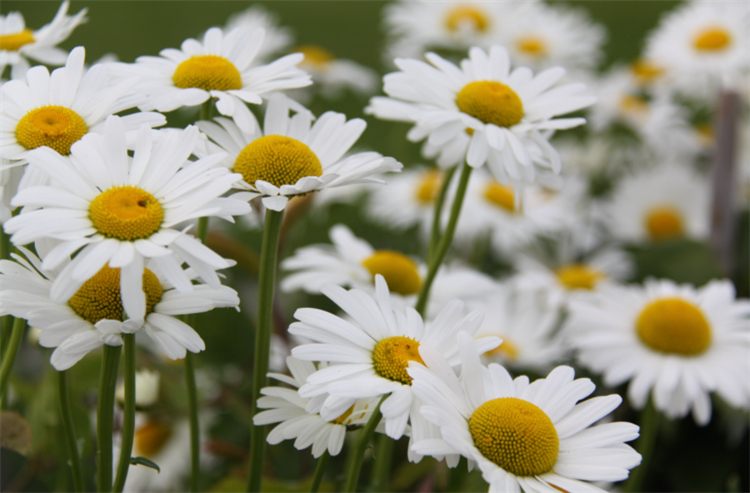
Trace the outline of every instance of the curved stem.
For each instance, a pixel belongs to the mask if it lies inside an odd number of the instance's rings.
[[[372,470],[371,491],[376,492],[382,492],[386,491],[387,480],[390,476],[390,472],[395,445],[397,441],[389,437],[385,434],[381,434],[378,438],[377,444],[375,449],[376,457]]]
[[[136,355],[135,334],[122,334],[124,345],[124,379],[125,395],[120,455],[114,485],[112,491],[116,493],[122,492],[127,476],[131,459],[135,427],[135,377]]]
[[[262,388],[267,385],[267,375],[268,370],[273,313],[273,304],[278,253],[278,246],[283,216],[283,211],[275,211],[268,209],[266,213],[260,263],[258,309],[258,322],[256,328],[254,359],[253,388],[253,416],[257,411],[257,402]],[[254,426],[251,431],[250,458],[247,491],[251,492],[260,491],[266,438],[264,426]]]
[[[640,420],[640,436],[635,445],[636,450],[641,454],[642,458],[641,464],[633,470],[625,486],[625,492],[644,492],[643,483],[646,476],[655,445],[658,434],[659,413],[654,406],[651,397],[647,404],[641,413]]]
[[[357,486],[365,451],[376,428],[382,417],[380,410],[381,405],[389,394],[386,394],[381,398],[365,426],[360,432],[354,450],[350,452],[352,459],[349,465],[346,482],[343,492],[355,492]]]
[[[429,260],[429,266],[428,273],[420,291],[417,303],[415,309],[424,317],[430,290],[438,270],[447,253],[452,242],[458,220],[471,173],[473,168],[464,163],[461,173],[456,193],[451,209],[450,217],[447,225],[433,256]]]
[[[7,349],[5,351],[0,369],[0,406],[1,408],[5,400],[8,382],[15,359],[22,340],[26,325],[26,320],[17,317],[14,322],[10,339]]]
[[[184,369],[185,373],[185,379],[188,395],[188,402],[190,433],[190,460],[191,464],[190,487],[192,493],[198,492],[200,464],[200,431],[198,415],[198,403],[197,390],[193,360],[193,354],[188,351],[184,359],[185,365]]]
[[[100,376],[97,415],[97,491],[106,492],[112,490],[112,467],[113,463],[112,450],[113,422],[116,382],[121,350],[121,346],[114,346],[104,345],[103,350],[103,356]]]
[[[318,460],[314,474],[310,489],[310,493],[317,493],[320,484],[327,464],[330,457],[328,450],[326,450],[323,454]]]
[[[72,417],[67,380],[67,371],[60,371],[58,374],[58,384],[59,404],[64,432],[69,455],[75,493],[80,493],[84,491],[83,475],[80,456],[76,442],[74,424]]]
[[[439,242],[441,235],[441,219],[443,206],[447,193],[448,188],[457,168],[457,165],[445,170],[442,184],[435,202],[433,219],[430,239],[426,256],[428,263],[431,261]]]

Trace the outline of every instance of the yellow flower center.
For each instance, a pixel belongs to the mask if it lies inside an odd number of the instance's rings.
[[[701,31],[694,39],[693,44],[695,49],[704,52],[713,52],[722,51],[732,43],[732,36],[724,29],[720,27],[713,27]]]
[[[638,59],[631,66],[631,70],[637,81],[641,84],[647,84],[654,81],[659,77],[664,74],[664,68],[653,63],[643,59]]]
[[[107,237],[127,241],[147,238],[159,230],[164,217],[164,212],[161,205],[153,195],[137,187],[131,186],[115,186],[98,195],[91,203],[89,213],[90,218],[98,232]]]
[[[620,99],[619,106],[620,110],[624,113],[634,115],[643,115],[649,111],[649,103],[644,99],[640,97],[631,95],[625,95]]]
[[[419,342],[411,338],[403,336],[394,336],[382,340],[378,342],[373,351],[373,366],[377,374],[384,378],[394,381],[400,382],[406,385],[411,385],[412,379],[408,374],[406,370],[410,361],[415,361],[424,365],[424,362],[421,357],[418,350],[420,345]]]
[[[438,193],[442,183],[442,174],[436,170],[430,170],[423,173],[422,174],[418,183],[415,195],[417,200],[420,204],[427,205],[433,204],[437,198]]]
[[[691,303],[679,298],[664,298],[650,303],[641,312],[636,322],[636,332],[643,343],[657,351],[685,356],[693,356],[701,354],[711,345],[711,327],[700,308]]]
[[[519,96],[508,86],[499,82],[485,80],[472,82],[463,87],[456,97],[456,104],[461,111],[478,119],[487,124],[491,123],[501,127],[510,127],[520,122],[524,114],[523,104]]]
[[[25,114],[18,123],[16,129],[16,138],[19,144],[29,150],[44,146],[50,147],[62,155],[70,155],[70,147],[87,133],[88,129],[82,117],[70,109],[62,106],[50,105],[34,109]]]
[[[681,212],[672,206],[660,206],[652,209],[646,214],[645,221],[646,229],[651,239],[657,241],[672,239],[684,236],[684,223]]]
[[[546,43],[543,39],[535,36],[525,36],[516,40],[517,49],[522,53],[530,57],[541,58],[547,55],[548,52]]]
[[[69,305],[75,313],[85,320],[93,324],[105,319],[123,321],[124,312],[120,291],[120,269],[105,265],[100,271],[82,285],[69,301]],[[162,286],[155,274],[148,269],[144,269],[143,280],[143,290],[146,295],[146,314],[152,313],[154,307],[161,299],[163,292]]]
[[[179,88],[199,88],[207,91],[214,90],[224,91],[231,90],[238,90],[242,88],[242,81],[240,73],[233,63],[223,57],[214,55],[204,55],[200,56],[193,56],[179,64],[172,77],[175,86]]]
[[[584,264],[574,263],[562,267],[556,270],[556,275],[559,282],[566,288],[570,290],[579,289],[593,290],[601,279],[607,277],[604,273],[596,269],[590,267]]]
[[[36,42],[33,36],[33,32],[29,29],[24,29],[24,30],[16,33],[5,35],[0,35],[0,50],[11,51],[18,51],[22,46]]]
[[[559,449],[559,439],[555,428],[550,418],[537,406],[527,401],[512,397],[494,399],[484,403],[473,412],[469,420],[469,429],[475,445],[483,456],[505,470],[517,476],[533,476],[549,472],[555,464]]]
[[[161,451],[163,447],[171,436],[173,432],[172,427],[162,421],[150,420],[136,430],[134,436],[134,443],[137,454],[136,455],[148,458],[152,458]]]
[[[344,425],[345,421],[350,417],[353,412],[354,408],[354,404],[351,407],[338,417],[333,420],[329,422],[333,424]]]
[[[376,273],[383,276],[388,286],[390,291],[403,295],[409,295],[418,293],[421,287],[422,281],[418,271],[418,267],[416,263],[408,257],[400,252],[389,250],[378,250],[373,255],[362,261],[362,265],[371,273],[374,280]]]
[[[269,135],[257,139],[246,146],[240,153],[235,162],[233,171],[242,174],[244,182],[253,185],[257,179],[265,181],[278,187],[295,184],[299,179],[309,176],[314,176],[318,177],[322,175],[322,166],[316,154],[305,144],[293,138],[279,135]]]
[[[491,182],[485,187],[484,194],[485,199],[492,204],[508,212],[517,212],[515,205],[514,192],[512,188],[501,184],[497,182]]]
[[[505,336],[500,336],[503,342],[497,347],[487,352],[488,355],[495,356],[499,356],[511,362],[515,361],[518,357],[519,351],[517,346]]]
[[[445,19],[445,25],[449,32],[455,32],[465,25],[470,25],[474,31],[485,32],[489,28],[490,20],[486,13],[482,10],[475,6],[463,5],[459,5],[449,11]]]
[[[325,68],[336,58],[328,51],[321,47],[314,45],[305,45],[297,48],[292,52],[298,53],[302,53],[304,56],[303,64],[311,65],[320,70]]]

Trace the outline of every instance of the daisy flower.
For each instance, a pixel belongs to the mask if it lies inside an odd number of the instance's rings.
[[[258,61],[265,61],[272,56],[289,49],[294,37],[292,31],[287,27],[280,27],[277,16],[260,5],[253,5],[245,10],[229,16],[223,32],[228,33],[237,28],[245,29],[250,31],[263,30],[265,33],[262,44],[255,58]]]
[[[574,379],[574,370],[566,366],[557,367],[545,378],[530,383],[527,376],[519,376],[514,381],[502,366],[495,364],[484,367],[470,337],[466,334],[458,334],[458,343],[461,359],[461,374],[458,378],[444,357],[430,348],[419,348],[426,367],[412,362],[408,370],[415,395],[424,402],[421,412],[426,419],[440,427],[442,438],[417,442],[412,448],[425,455],[460,454],[478,465],[491,493],[507,492],[602,491],[588,481],[620,481],[628,478],[629,470],[641,463],[641,456],[625,443],[638,437],[638,426],[623,421],[590,426],[610,413],[622,402],[619,395],[599,396],[577,403],[595,390],[595,385],[587,378]]]
[[[261,390],[262,397],[258,399],[257,408],[268,410],[260,412],[253,417],[253,422],[257,427],[280,422],[267,436],[267,443],[275,445],[284,440],[295,439],[294,447],[298,450],[302,450],[312,445],[312,455],[318,459],[326,450],[332,457],[338,455],[342,450],[345,436],[349,426],[365,425],[377,404],[375,399],[360,399],[340,415],[332,419],[325,420],[319,414],[306,411],[310,400],[299,396],[297,389],[305,384],[308,377],[318,370],[310,361],[301,361],[289,356],[285,361],[292,376],[273,373],[267,375],[294,388],[266,387]]]
[[[85,52],[84,47],[76,47],[70,54],[64,67],[59,68],[50,73],[46,67],[36,66],[27,71],[23,80],[15,80],[4,83],[0,92],[1,119],[0,134],[0,157],[12,161],[11,165],[26,164],[29,151],[46,145],[64,157],[70,154],[72,145],[89,133],[101,133],[106,118],[111,115],[135,107],[144,99],[133,90],[138,78],[129,78],[114,84],[110,83],[110,72],[106,65],[95,65],[88,70],[84,68]],[[166,117],[156,112],[141,112],[121,117],[122,124],[127,131],[132,131],[131,140],[138,128],[145,124],[151,127],[156,127],[166,124]]]
[[[378,74],[372,69],[347,59],[336,58],[331,52],[317,45],[306,45],[298,47],[290,51],[304,54],[304,59],[299,66],[310,74],[314,84],[312,88],[322,94],[324,98],[333,99],[340,97],[344,89],[349,89],[353,92],[360,95],[370,95],[376,92],[379,79]],[[306,91],[301,89],[294,92]]]
[[[289,332],[315,342],[298,346],[292,350],[292,355],[299,360],[331,362],[331,366],[321,369],[307,377],[307,383],[298,390],[302,398],[312,398],[328,393],[320,412],[325,421],[335,419],[352,406],[358,399],[375,398],[390,394],[381,405],[387,436],[398,440],[404,433],[409,419],[420,406],[411,389],[412,380],[406,369],[410,361],[421,361],[418,349],[426,344],[453,363],[458,363],[458,349],[455,344],[456,334],[463,331],[473,336],[479,327],[482,317],[478,311],[463,316],[463,303],[457,300],[448,304],[432,322],[426,326],[415,309],[394,310],[391,306],[388,288],[382,276],[376,276],[376,296],[357,290],[347,291],[337,286],[326,285],[322,292],[352,318],[348,321],[322,310],[307,308],[297,310],[294,317],[299,321],[290,325]],[[498,345],[499,340],[493,336],[471,341],[481,353]],[[419,428],[418,422],[412,421],[412,429]]]
[[[704,239],[708,237],[710,229],[710,183],[686,167],[667,163],[624,178],[617,185],[610,202],[603,206],[611,219],[610,228],[613,235],[624,241],[632,242],[665,241],[679,238]]]
[[[275,91],[311,85],[310,76],[295,67],[304,57],[300,54],[290,54],[266,65],[257,65],[253,63],[263,44],[265,31],[261,29],[251,30],[245,27],[236,28],[225,35],[220,28],[215,27],[206,31],[202,42],[191,38],[184,41],[180,49],[163,49],[159,57],[143,56],[137,58],[135,64],[116,64],[122,73],[140,76],[142,80],[137,89],[150,98],[141,108],[162,111],[172,111],[184,106],[194,106],[202,104],[210,98],[217,98],[216,107],[221,115],[231,116],[244,131],[254,131],[255,120],[245,103],[258,104],[262,103],[262,95]]]
[[[147,408],[152,406],[157,402],[159,397],[160,375],[158,371],[154,371],[146,369],[136,371],[135,378],[136,385],[135,386],[135,404],[137,409]],[[117,387],[115,394],[116,401],[120,404],[124,406],[125,400],[125,385],[123,381]]]
[[[5,223],[5,230],[16,245],[25,245],[43,238],[61,240],[45,259],[44,268],[54,269],[72,253],[80,250],[73,261],[57,276],[50,297],[57,302],[64,302],[104,266],[123,269],[121,284],[124,302],[132,318],[143,318],[145,308],[141,277],[145,259],[152,259],[172,284],[184,293],[192,290],[189,279],[179,266],[185,260],[202,279],[216,289],[221,286],[215,270],[233,265],[190,236],[172,228],[179,223],[201,217],[219,216],[232,220],[229,216],[247,213],[250,207],[243,201],[220,197],[239,178],[217,164],[225,154],[213,154],[193,162],[188,160],[198,139],[198,129],[192,126],[184,130],[163,130],[155,134],[145,125],[138,131],[133,158],[128,155],[125,130],[120,117],[112,116],[106,120],[102,135],[89,133],[71,147],[71,159],[64,158],[48,147],[43,147],[29,152],[30,166],[38,168],[56,182],[57,186],[33,186],[20,191],[11,202],[13,206],[30,206],[38,209],[20,214]]]
[[[581,364],[603,375],[605,385],[616,386],[629,381],[628,396],[634,407],[640,409],[644,407],[651,392],[654,406],[671,418],[685,417],[691,410],[696,423],[706,425],[711,419],[711,400],[708,394],[715,392],[733,407],[746,409],[750,404],[750,386],[747,376],[750,371],[750,361],[747,357],[750,345],[750,300],[735,300],[735,291],[731,281],[712,281],[701,288],[677,284],[671,281],[651,279],[642,286],[604,286],[597,299],[572,300],[566,328]]]
[[[554,87],[566,71],[559,67],[546,70],[535,77],[528,68],[520,67],[511,71],[509,55],[505,47],[494,45],[487,53],[479,47],[470,48],[469,59],[462,60],[460,68],[433,53],[425,54],[429,64],[418,60],[396,59],[395,63],[402,71],[384,76],[384,90],[391,98],[374,97],[366,111],[382,119],[410,122],[416,124],[407,137],[415,142],[426,138],[429,144],[439,147],[452,142],[457,136],[471,134],[468,149],[452,164],[460,164],[464,159],[469,166],[478,167],[486,164],[498,181],[533,182],[535,178],[535,166],[558,173],[562,164],[557,153],[545,137],[546,131],[573,128],[586,122],[584,118],[555,118],[561,115],[582,109],[594,103],[596,98],[580,94],[586,87],[582,84],[570,84]]]
[[[262,130],[256,121],[252,131],[247,131],[233,121],[219,117],[213,122],[201,121],[196,124],[213,142],[208,143],[207,152],[225,151],[227,157],[221,163],[242,177],[233,186],[247,192],[250,198],[262,197],[262,203],[266,208],[278,211],[284,210],[290,197],[326,188],[361,183],[383,183],[371,176],[388,171],[399,171],[403,166],[398,162],[374,152],[362,152],[344,157],[365,129],[366,123],[360,119],[347,120],[342,113],[326,112],[312,125],[312,114],[297,103],[280,94],[275,94],[269,101]],[[292,108],[297,113],[290,117]]]
[[[112,346],[123,345],[121,334],[143,331],[154,340],[165,355],[172,359],[184,358],[187,350],[196,353],[205,349],[204,342],[194,330],[176,317],[180,315],[205,312],[217,307],[238,307],[239,299],[235,291],[225,286],[213,287],[205,285],[194,285],[191,293],[181,293],[164,277],[156,265],[150,263],[147,268],[141,267],[140,276],[145,294],[139,311],[137,304],[132,312],[121,290],[121,269],[103,266],[64,302],[55,301],[51,296],[51,290],[61,270],[72,263],[67,259],[55,270],[47,269],[39,258],[24,247],[19,247],[25,257],[13,254],[15,262],[7,260],[0,261],[0,300],[2,304],[1,315],[9,314],[27,320],[30,325],[40,329],[39,342],[43,347],[56,347],[51,357],[51,363],[59,372],[68,369],[93,350],[105,344]],[[51,253],[40,243],[36,243],[37,250],[44,250],[43,258]]]
[[[18,12],[11,12],[6,15],[0,15],[0,76],[4,71],[7,65],[11,65],[11,79],[22,79],[30,66],[28,59],[48,65],[63,65],[67,57],[67,52],[55,46],[67,39],[75,28],[86,21],[86,7],[73,16],[68,16],[69,1],[64,1],[60,6],[54,18],[50,23],[35,31],[27,28],[22,14]]]

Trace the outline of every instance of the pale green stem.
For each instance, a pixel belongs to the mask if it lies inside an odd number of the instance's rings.
[[[431,233],[426,257],[429,264],[434,254],[439,242],[441,235],[441,220],[443,207],[449,186],[453,176],[458,166],[454,166],[445,170],[441,187],[435,201],[434,212]]]
[[[209,97],[205,102],[201,104],[200,113],[200,120],[210,121],[212,116],[214,103],[212,97]]]
[[[387,481],[389,477],[396,440],[389,437],[385,434],[381,434],[378,438],[377,444],[375,448],[375,459],[373,464],[372,473],[371,486],[370,490],[374,492],[382,492],[386,491]]]
[[[381,398],[365,426],[359,433],[354,450],[350,452],[352,459],[349,465],[346,482],[343,491],[351,493],[355,492],[357,486],[365,451],[376,428],[382,417],[380,410],[381,405],[390,393]]]
[[[114,346],[104,345],[99,387],[97,415],[97,492],[109,492],[112,488],[112,478],[113,456],[112,452],[113,421],[116,383],[121,350],[121,346]]]
[[[625,484],[625,492],[642,492],[644,480],[647,474],[658,434],[659,413],[654,406],[651,398],[649,398],[647,405],[641,413],[639,422],[640,428],[640,436],[635,443],[635,450],[642,455],[641,463],[631,472],[629,480]]]
[[[25,331],[26,324],[26,320],[17,317],[14,322],[10,339],[7,349],[5,351],[2,363],[0,367],[0,407],[2,407],[5,401],[7,387],[11,371]]]
[[[67,445],[75,492],[80,493],[84,491],[84,485],[81,461],[76,441],[74,425],[71,411],[69,394],[67,380],[67,371],[60,371],[58,374],[58,382],[59,404],[63,428]]]
[[[310,489],[310,493],[317,493],[320,484],[327,464],[330,457],[328,450],[326,450],[321,456],[318,460],[314,474]]]
[[[134,438],[135,426],[135,399],[136,389],[135,385],[136,361],[136,353],[135,334],[122,334],[122,338],[124,343],[124,383],[125,395],[122,430],[121,435],[121,447],[119,460],[113,488],[113,493],[121,493],[124,487],[129,469]]]

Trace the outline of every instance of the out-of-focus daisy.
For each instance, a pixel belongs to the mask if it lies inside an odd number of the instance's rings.
[[[629,381],[628,395],[633,406],[639,409],[644,407],[651,392],[654,406],[671,418],[683,417],[691,411],[696,422],[701,425],[708,424],[711,416],[711,400],[708,394],[715,392],[733,407],[742,408],[750,407],[750,383],[747,378],[750,366],[747,356],[750,345],[750,301],[736,300],[734,288],[730,281],[712,281],[700,289],[664,280],[647,280],[644,286],[604,286],[596,299],[576,300],[571,302],[567,329],[581,364],[603,375],[605,385],[615,386]]]
[[[297,90],[294,94],[289,95],[293,97],[302,94],[303,98],[294,98],[303,101],[308,98],[309,91],[318,91],[324,98],[333,99],[340,97],[344,90],[348,89],[357,94],[369,96],[376,92],[379,78],[377,73],[372,69],[351,60],[337,58],[329,51],[317,45],[303,45],[290,51],[304,54],[304,59],[299,66],[311,75],[314,85],[310,88]]]
[[[356,237],[345,225],[336,225],[330,229],[330,237],[333,245],[313,245],[301,248],[281,263],[281,268],[292,272],[281,281],[281,290],[288,291],[301,289],[314,294],[320,293],[323,285],[330,284],[357,289],[371,293],[375,292],[375,279],[378,274],[386,280],[395,307],[413,306],[427,271],[426,265],[418,263],[406,255],[395,250],[376,250],[368,242]],[[467,299],[480,298],[494,288],[494,281],[484,274],[465,268],[453,266],[445,266],[437,273],[427,312],[428,318],[434,315],[447,303],[455,298]]]
[[[144,126],[138,131],[133,158],[128,155],[125,130],[119,117],[111,116],[106,121],[102,135],[89,133],[71,147],[71,159],[66,159],[45,146],[29,152],[30,166],[40,169],[56,182],[57,186],[33,186],[20,191],[11,202],[15,206],[31,206],[39,209],[19,214],[5,223],[5,230],[16,245],[25,245],[43,238],[61,240],[45,259],[45,268],[54,269],[74,252],[80,250],[73,261],[57,277],[50,294],[53,300],[63,303],[104,266],[123,269],[121,284],[124,303],[131,318],[142,319],[146,307],[141,278],[145,259],[151,259],[175,287],[184,293],[192,289],[189,279],[179,266],[182,261],[187,262],[203,280],[217,289],[221,286],[215,270],[233,265],[189,235],[172,228],[182,222],[201,217],[219,216],[225,218],[249,212],[249,205],[243,201],[220,197],[239,178],[217,164],[225,157],[223,153],[210,155],[193,162],[188,160],[198,139],[198,129],[190,126],[185,130],[164,130],[155,139],[150,128]]]
[[[135,401],[136,408],[140,409],[150,407],[158,401],[159,395],[160,375],[158,371],[144,369],[136,372],[135,379],[136,386]],[[123,404],[125,401],[125,386],[122,382],[116,389],[115,397],[118,403]]]
[[[292,350],[292,356],[302,360],[328,362],[334,363],[307,377],[307,383],[298,390],[301,397],[312,398],[329,393],[319,413],[326,420],[335,419],[352,406],[359,398],[378,398],[390,394],[382,404],[381,409],[385,422],[386,435],[398,440],[403,434],[410,419],[421,405],[414,397],[411,388],[412,378],[406,373],[409,361],[421,362],[420,347],[428,346],[453,364],[458,363],[458,349],[455,343],[458,332],[466,332],[470,339],[478,330],[482,317],[478,311],[463,315],[463,303],[457,300],[447,304],[434,321],[425,325],[415,309],[394,310],[391,306],[388,288],[382,276],[376,276],[376,296],[357,290],[347,291],[337,286],[327,285],[321,291],[350,316],[350,321],[318,309],[306,308],[297,310],[295,316],[299,321],[290,325],[289,332],[315,342],[301,345]],[[498,345],[500,341],[495,337],[484,337],[470,342],[481,353]],[[412,421],[412,429],[419,428],[418,422]]]
[[[424,366],[412,363],[408,369],[414,394],[425,403],[420,411],[426,419],[440,428],[442,438],[417,442],[413,447],[419,453],[427,455],[460,454],[478,465],[492,493],[498,492],[603,491],[588,481],[620,481],[628,478],[629,470],[641,463],[641,456],[625,443],[638,437],[638,427],[632,423],[616,422],[591,426],[614,410],[623,401],[619,395],[599,396],[578,404],[596,389],[589,379],[574,379],[574,369],[564,366],[558,367],[544,379],[539,379],[530,384],[527,376],[521,376],[513,380],[506,370],[498,364],[482,366],[470,336],[458,334],[458,345],[461,356],[461,374],[458,378],[444,357],[435,351],[420,347]]]
[[[208,152],[226,151],[227,156],[221,163],[242,177],[233,186],[247,191],[250,198],[262,197],[264,207],[278,211],[283,210],[291,197],[327,188],[359,183],[382,183],[371,176],[384,172],[401,170],[402,165],[393,159],[374,152],[363,152],[344,157],[365,129],[366,123],[360,119],[347,120],[343,114],[331,112],[324,113],[313,125],[311,113],[281,94],[277,94],[269,101],[262,130],[256,121],[252,131],[246,131],[233,121],[221,117],[214,119],[217,123],[202,121],[196,125],[214,141],[207,144]],[[290,117],[290,109],[298,112]]]
[[[415,141],[426,139],[430,145],[440,147],[467,133],[471,135],[465,155],[457,156],[456,165],[464,161],[473,168],[486,164],[499,182],[534,182],[536,168],[559,172],[561,163],[557,153],[547,140],[546,131],[567,129],[586,123],[584,118],[555,118],[586,107],[596,102],[596,98],[581,93],[586,87],[582,84],[556,85],[566,71],[559,67],[546,70],[535,77],[528,68],[519,67],[511,71],[508,51],[495,44],[488,53],[474,46],[469,52],[469,58],[462,61],[460,68],[433,53],[425,54],[429,64],[418,60],[396,59],[395,63],[402,71],[384,76],[384,90],[390,97],[374,97],[366,111],[380,118],[414,123],[415,127],[408,134],[409,139]]]
[[[305,384],[309,376],[318,370],[312,362],[299,360],[288,356],[286,363],[292,376],[273,373],[268,373],[270,377],[292,386],[293,389],[278,387],[266,387],[261,390],[262,397],[258,399],[257,408],[268,410],[257,413],[253,418],[253,423],[257,426],[279,423],[267,436],[268,443],[275,445],[284,440],[295,439],[294,447],[298,450],[302,450],[312,445],[312,455],[317,458],[327,451],[331,456],[336,456],[341,452],[348,426],[365,425],[377,404],[375,399],[360,399],[339,416],[325,421],[319,414],[306,411],[310,399],[300,397],[297,389]]]
[[[37,30],[32,30],[27,28],[22,14],[18,12],[11,12],[6,15],[0,15],[0,77],[9,64],[11,68],[11,79],[20,79],[24,77],[30,66],[28,59],[54,66],[64,64],[68,55],[66,51],[60,49],[55,46],[66,39],[76,27],[87,20],[85,16],[88,9],[83,9],[73,16],[68,16],[69,1],[65,0],[60,6],[53,20],[48,24]]]
[[[132,108],[144,100],[132,90],[138,79],[130,78],[113,85],[108,78],[109,71],[105,65],[96,65],[89,69],[84,68],[85,50],[81,46],[71,51],[65,66],[54,70],[51,75],[46,67],[41,66],[33,67],[27,72],[24,80],[14,80],[3,84],[0,95],[2,125],[0,129],[0,157],[12,161],[11,165],[26,164],[29,151],[44,146],[51,148],[62,156],[69,156],[72,145],[89,133],[101,132],[107,117],[118,112]],[[164,125],[167,121],[163,115],[153,112],[131,114],[120,119],[126,131],[135,131],[144,124],[153,127]]]
[[[630,242],[661,241],[680,238],[703,239],[708,236],[710,229],[710,190],[708,182],[686,167],[675,164],[661,164],[657,167],[623,178],[618,184],[606,209],[611,219],[610,228],[612,233],[616,238]]]
[[[29,324],[42,330],[38,341],[43,347],[56,347],[50,362],[59,371],[68,369],[91,351],[105,344],[113,346],[122,345],[121,333],[138,333],[141,329],[156,342],[163,353],[171,359],[185,358],[186,350],[196,353],[205,349],[204,342],[194,330],[175,316],[205,312],[217,307],[237,307],[240,301],[235,291],[225,285],[215,288],[205,285],[194,285],[191,293],[181,293],[174,288],[154,265],[141,269],[140,274],[145,294],[143,311],[134,317],[126,304],[120,288],[121,269],[103,266],[64,302],[55,301],[49,294],[56,278],[68,262],[63,262],[59,269],[47,270],[38,257],[21,246],[24,257],[13,254],[15,261],[0,260],[0,299],[2,306],[0,313],[26,319]]]
[[[10,202],[17,192],[24,173],[23,167],[13,167],[7,168],[3,166],[10,163],[4,160],[0,160],[0,224],[4,224],[7,220],[11,218],[14,207],[11,206]]]
[[[261,29],[252,30],[242,27],[233,30],[225,35],[220,28],[211,28],[205,34],[202,42],[191,38],[184,41],[180,49],[163,49],[159,57],[145,56],[137,58],[135,64],[115,64],[121,72],[142,77],[137,89],[149,98],[148,102],[141,105],[141,109],[155,109],[159,111],[171,111],[184,106],[200,105],[210,98],[217,98],[216,107],[221,115],[231,116],[244,131],[254,131],[255,120],[245,103],[258,104],[262,103],[262,95],[275,91],[301,87],[311,84],[310,77],[295,66],[304,58],[301,54],[290,54],[266,65],[257,65],[253,63],[263,43],[265,32]]]
[[[290,28],[280,26],[276,15],[260,5],[253,5],[245,10],[234,14],[229,17],[225,26],[224,31],[228,33],[237,28],[248,29],[246,30],[255,31],[261,29],[266,33],[262,44],[256,56],[256,60],[260,62],[265,62],[270,57],[288,49],[293,41],[294,37]]]

